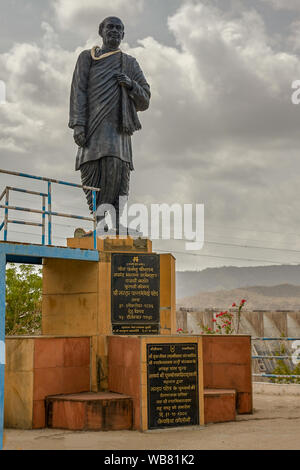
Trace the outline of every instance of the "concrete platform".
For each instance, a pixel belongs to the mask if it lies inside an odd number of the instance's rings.
[[[77,432],[49,429],[24,431],[20,430],[5,430],[4,439],[4,450],[105,450],[109,456],[117,449],[126,451],[130,456],[130,450],[162,450],[162,454],[167,450],[229,450],[233,449],[242,450],[299,450],[300,416],[300,402],[298,397],[254,395],[254,414],[237,416],[237,422],[210,424],[201,429],[189,428],[161,430],[142,433],[135,431],[94,432]]]

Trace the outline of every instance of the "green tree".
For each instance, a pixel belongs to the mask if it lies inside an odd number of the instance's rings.
[[[37,269],[31,265],[19,265],[17,268],[14,264],[10,264],[6,271],[6,335],[29,335],[40,334],[41,328],[41,312],[42,290],[42,282],[41,269]]]

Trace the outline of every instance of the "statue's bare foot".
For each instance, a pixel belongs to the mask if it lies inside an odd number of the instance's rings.
[[[90,232],[86,232],[83,236],[82,238],[85,238],[92,237],[94,232],[92,231],[88,231]]]
[[[92,230],[87,232],[82,228],[77,228],[74,233],[74,238],[85,238],[92,237],[94,233],[94,231]],[[104,227],[104,233],[107,233],[109,230],[108,226],[106,224]],[[97,234],[98,236],[98,233]]]
[[[82,238],[86,235],[86,231],[82,228],[76,228],[74,232],[74,238]]]

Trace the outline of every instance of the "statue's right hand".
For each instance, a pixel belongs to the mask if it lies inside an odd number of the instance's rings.
[[[76,126],[74,129],[74,135],[73,135],[75,143],[80,147],[84,147],[86,140],[85,130],[84,126]]]

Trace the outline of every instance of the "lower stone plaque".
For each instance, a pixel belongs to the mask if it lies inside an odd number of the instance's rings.
[[[154,429],[168,427],[195,425],[199,424],[198,354],[198,348],[197,343],[171,343],[167,344],[147,344],[147,375],[148,421],[148,429]]]

